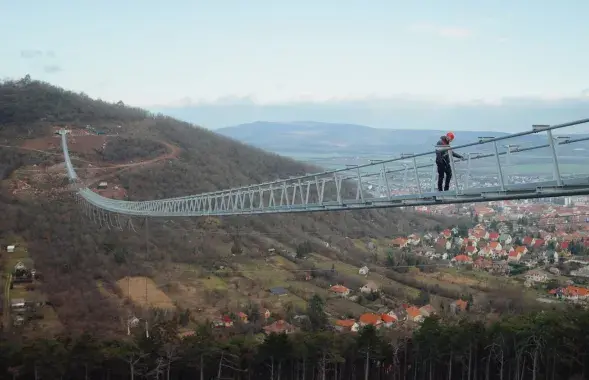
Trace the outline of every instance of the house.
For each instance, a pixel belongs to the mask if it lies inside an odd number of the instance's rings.
[[[369,294],[367,293],[377,292],[379,291],[379,287],[378,286],[375,282],[371,281],[368,281],[365,285],[360,288],[360,292]]]
[[[519,262],[521,258],[522,254],[520,253],[515,250],[511,250],[508,255],[508,261],[511,262]]]
[[[477,243],[479,243],[475,240],[470,239],[466,238],[467,239],[463,239],[462,244],[462,245],[466,247],[468,246],[472,246],[477,247]]]
[[[371,325],[378,328],[382,324],[382,320],[380,315],[372,313],[365,313],[360,316],[359,320],[360,326],[364,326]]]
[[[402,248],[407,247],[408,241],[408,239],[402,237],[398,237],[400,238],[393,239],[391,243],[393,247],[395,247]]]
[[[214,321],[213,323],[215,327],[231,327],[233,326],[233,322],[229,315],[225,315],[220,318]]]
[[[448,229],[446,229],[441,232],[441,235],[447,239],[449,239],[452,235],[452,231]]]
[[[15,245],[8,245],[7,248],[7,252],[10,253],[14,253],[15,249]]]
[[[335,285],[330,288],[330,291],[342,297],[345,297],[349,295],[350,293],[350,289],[342,285]]]
[[[248,323],[248,315],[242,312],[239,312],[238,314],[238,318],[244,323]]]
[[[478,221],[482,221],[487,217],[492,216],[490,215],[494,214],[494,210],[492,208],[483,206],[478,206],[476,207],[475,208],[475,216],[476,214]]]
[[[15,271],[24,270],[26,269],[26,266],[20,261],[18,262],[17,263],[14,268]]]
[[[412,234],[408,236],[408,244],[414,245],[418,245],[421,241],[421,238],[416,234]]]
[[[525,277],[527,281],[534,282],[545,282],[548,280],[548,276],[544,273],[537,271],[531,271],[527,273],[526,273]]]
[[[478,252],[479,257],[480,256],[487,257],[492,256],[493,253],[492,250],[491,250],[486,247],[482,247]]]
[[[264,317],[266,319],[270,318],[271,314],[270,310],[266,309],[264,309],[262,313],[262,314]]]
[[[477,252],[477,248],[475,246],[471,245],[465,248],[465,252],[470,256],[471,256]]]
[[[14,309],[24,308],[25,306],[25,299],[19,298],[15,299],[14,298],[11,302],[11,307]]]
[[[424,317],[428,317],[434,314],[435,314],[435,310],[430,304],[423,306],[419,309],[421,313]]]
[[[463,299],[459,299],[451,303],[450,307],[452,312],[454,313],[463,312],[467,310],[468,305],[467,301],[461,300]]]
[[[510,249],[510,254],[512,250],[519,253],[520,255],[521,256],[522,256],[528,253],[528,250],[526,246],[514,246],[516,247],[512,247],[511,251]]]
[[[503,248],[499,242],[497,241],[493,241],[489,243],[488,247],[493,251],[497,252],[502,250]]]
[[[470,234],[469,232],[469,240],[472,240],[479,241],[479,240],[488,238],[488,234],[484,229],[478,228],[474,228]]]
[[[399,319],[399,318],[395,312],[396,311],[391,310],[386,313],[382,313],[381,311],[381,318],[386,325],[386,320],[390,320],[391,318],[395,321],[398,321]],[[386,315],[387,317],[384,316]]]
[[[397,320],[396,316],[393,316],[387,313],[381,315],[382,325],[386,327],[391,327]]]
[[[530,236],[525,236],[522,240],[522,244],[526,246],[532,246],[534,242],[534,238]]]
[[[274,287],[270,289],[269,290],[272,295],[283,296],[288,294],[287,290],[285,288],[281,287]]]
[[[344,320],[336,320],[335,324],[335,328],[337,331],[344,332],[357,332],[359,329],[360,325],[353,319],[348,319]]]
[[[511,235],[505,233],[500,235],[499,240],[500,243],[505,246],[511,244],[513,240],[511,236]]]
[[[362,275],[366,276],[369,272],[369,268],[367,266],[363,266],[363,267],[359,269],[359,274]]]
[[[570,246],[568,241],[564,241],[558,244],[558,248],[562,251],[568,251]]]
[[[457,255],[450,261],[455,262],[458,264],[465,264],[470,263],[472,262],[472,258],[468,256],[464,255]]]
[[[424,317],[419,309],[413,306],[410,306],[406,308],[407,316],[408,320],[419,323],[423,321]]]
[[[189,330],[187,331],[179,332],[177,336],[178,336],[178,338],[182,340],[183,339],[187,338],[191,336],[194,336],[196,332],[194,331]]]
[[[99,183],[97,187],[99,189],[107,189],[108,186],[107,182],[103,181]]]
[[[438,250],[447,250],[447,246],[451,243],[445,239],[446,238],[440,237],[435,240],[435,248]]]
[[[552,289],[549,293],[556,296],[558,298],[564,298],[568,300],[574,301],[581,300],[585,300],[589,298],[589,289],[570,285],[565,288]]]
[[[537,249],[543,248],[546,244],[545,240],[543,239],[535,239],[533,245],[534,248]]]
[[[424,242],[430,242],[434,240],[434,238],[432,234],[431,233],[427,233],[424,235],[423,236],[422,240],[424,240]]]
[[[283,320],[279,320],[263,328],[266,334],[269,335],[273,333],[279,334],[283,333],[288,334],[295,332],[296,330],[294,326]]]
[[[499,239],[500,238],[500,234],[496,232],[493,232],[489,233],[489,240],[494,241],[492,242],[497,242]]]

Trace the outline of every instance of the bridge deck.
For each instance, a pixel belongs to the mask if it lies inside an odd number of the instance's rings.
[[[122,201],[105,198],[84,187],[76,189],[78,198],[97,208],[119,214],[156,217],[177,217],[216,215],[241,215],[328,211],[479,202],[499,200],[528,199],[589,194],[589,155],[581,148],[576,155],[565,157],[559,151],[561,146],[575,144],[589,148],[589,137],[553,136],[552,131],[589,122],[589,118],[553,126],[534,126],[533,130],[499,138],[481,138],[478,142],[450,148],[464,154],[463,149],[471,149],[466,154],[468,159],[459,163],[450,160],[453,171],[452,190],[444,192],[434,192],[437,174],[432,158],[436,151],[417,154],[405,154],[397,158],[259,184],[183,197],[144,201]],[[76,187],[80,182],[71,161],[67,145],[67,133],[62,131],[62,146],[69,178]],[[525,136],[534,136],[536,144],[525,147],[507,145],[505,149],[499,149],[498,142],[520,139]],[[531,162],[549,173],[525,173]],[[567,171],[567,160],[574,160],[578,165]],[[521,183],[513,183],[516,179]]]

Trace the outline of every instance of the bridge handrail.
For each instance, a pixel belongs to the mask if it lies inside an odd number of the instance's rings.
[[[436,154],[438,148],[431,151],[383,160],[381,161],[338,169],[334,169],[315,173],[307,174],[286,179],[280,179],[256,184],[246,185],[229,189],[220,190],[197,194],[199,196],[214,196],[231,190],[236,192],[254,188],[275,185],[282,185],[285,181],[292,182],[306,180],[316,180],[314,178],[329,175],[335,175],[353,170],[359,170],[363,168],[386,164]],[[505,140],[539,133],[581,124],[588,123],[588,118],[565,123],[549,126],[541,130],[534,129],[499,137],[482,140],[457,146],[451,146],[443,147],[444,150],[454,149],[461,149]],[[62,142],[69,178],[75,181],[79,180],[71,163],[67,146],[66,134],[62,132]],[[514,153],[549,147],[549,143],[544,145],[512,150],[511,153]],[[159,199],[157,201],[175,201],[192,198],[196,195]],[[558,143],[557,145],[569,144],[574,142],[589,140],[589,138],[575,139],[577,140],[569,139]],[[495,153],[485,154],[482,153],[470,159],[478,159],[496,156]],[[405,171],[404,168],[387,171],[385,173],[393,173]],[[432,166],[432,164],[418,166],[418,168],[424,168]],[[148,201],[126,201],[129,203],[150,202]],[[355,175],[347,178],[341,180],[352,179],[356,177]],[[507,154],[507,152],[501,152],[497,155],[502,155]],[[373,173],[372,175],[376,176],[380,173]]]

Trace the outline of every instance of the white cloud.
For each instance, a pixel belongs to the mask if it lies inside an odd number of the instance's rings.
[[[416,33],[421,33],[435,35],[446,38],[463,39],[471,37],[475,34],[471,29],[459,27],[440,26],[428,23],[417,23],[409,26],[409,31]]]

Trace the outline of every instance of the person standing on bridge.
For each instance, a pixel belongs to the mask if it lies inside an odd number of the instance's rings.
[[[464,158],[463,156],[454,152],[449,149],[441,149],[441,147],[445,147],[449,145],[453,140],[455,136],[452,132],[448,132],[446,135],[442,136],[437,144],[436,155],[436,162],[438,174],[438,191],[449,191],[450,181],[452,177],[452,166],[451,168],[449,153],[451,152],[453,156],[460,159]]]

